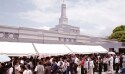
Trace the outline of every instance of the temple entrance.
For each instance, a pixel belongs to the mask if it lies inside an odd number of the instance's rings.
[[[109,48],[109,52],[114,52],[114,48]]]
[[[119,48],[119,53],[124,53],[125,55],[125,48]]]

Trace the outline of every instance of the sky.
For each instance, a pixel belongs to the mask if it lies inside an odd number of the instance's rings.
[[[118,26],[123,25],[125,24],[125,0],[66,0],[65,2],[67,6],[67,12],[68,24],[74,26],[80,27],[81,34],[90,36],[99,37],[105,37],[109,36],[112,32],[113,29]],[[48,30],[51,28],[52,28],[59,24],[57,23],[60,21],[58,21],[61,14],[61,6],[62,0],[0,0],[0,25],[14,26],[19,27],[25,27],[43,29]]]

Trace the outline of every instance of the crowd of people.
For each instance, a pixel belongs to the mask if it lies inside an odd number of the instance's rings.
[[[82,55],[74,54],[76,55],[71,54],[73,55],[54,56],[42,58],[37,57],[39,56],[23,57],[11,57],[11,61],[3,63],[0,63],[0,74],[93,74],[95,73],[102,74],[102,72],[109,72],[113,74],[116,73],[120,73],[125,74],[124,70],[125,68],[125,55],[123,54],[110,55],[108,54],[96,54]]]

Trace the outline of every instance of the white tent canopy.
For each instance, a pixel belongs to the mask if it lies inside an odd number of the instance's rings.
[[[108,53],[108,51],[104,48],[101,46],[90,46],[88,47],[92,49],[92,53]]]
[[[71,53],[78,54],[85,54],[98,53],[107,53],[108,51],[104,48],[102,46],[98,46],[84,45],[65,45],[73,52]]]
[[[108,54],[113,54],[114,56],[115,52],[108,52]]]
[[[36,54],[36,51],[35,51],[33,46],[32,43],[25,43],[11,42],[0,42],[0,54],[6,54],[10,56],[25,56],[29,55]]]
[[[53,55],[51,56],[62,55],[67,54],[71,52],[64,44],[39,44],[35,43],[34,45],[37,50],[39,53],[39,54],[46,55]]]
[[[92,51],[91,48],[90,49],[88,45],[66,45],[71,51],[72,53],[77,54],[91,54]]]
[[[61,44],[44,44],[32,43],[34,44],[30,43],[26,43],[12,42],[0,42],[0,54],[6,54],[10,56],[26,56],[30,55],[37,54],[48,56],[54,56],[61,55],[70,54],[68,53],[73,54],[84,54],[99,53],[107,53],[108,51],[101,46],[97,46],[85,45],[77,45]]]
[[[7,62],[11,60],[8,56],[4,54],[0,54],[0,62],[3,62],[1,63],[6,62]]]

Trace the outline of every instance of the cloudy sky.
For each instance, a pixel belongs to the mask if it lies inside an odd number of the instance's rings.
[[[69,20],[69,23],[67,24],[80,27],[81,33],[81,34],[86,35],[100,37],[106,37],[111,34],[112,30],[117,26],[125,24],[125,0],[66,0],[67,8],[67,16]],[[60,9],[62,1],[60,0],[0,0],[0,25],[5,25],[21,27],[28,27],[42,29],[48,29],[53,27],[56,25],[58,25],[58,20],[60,16]]]

